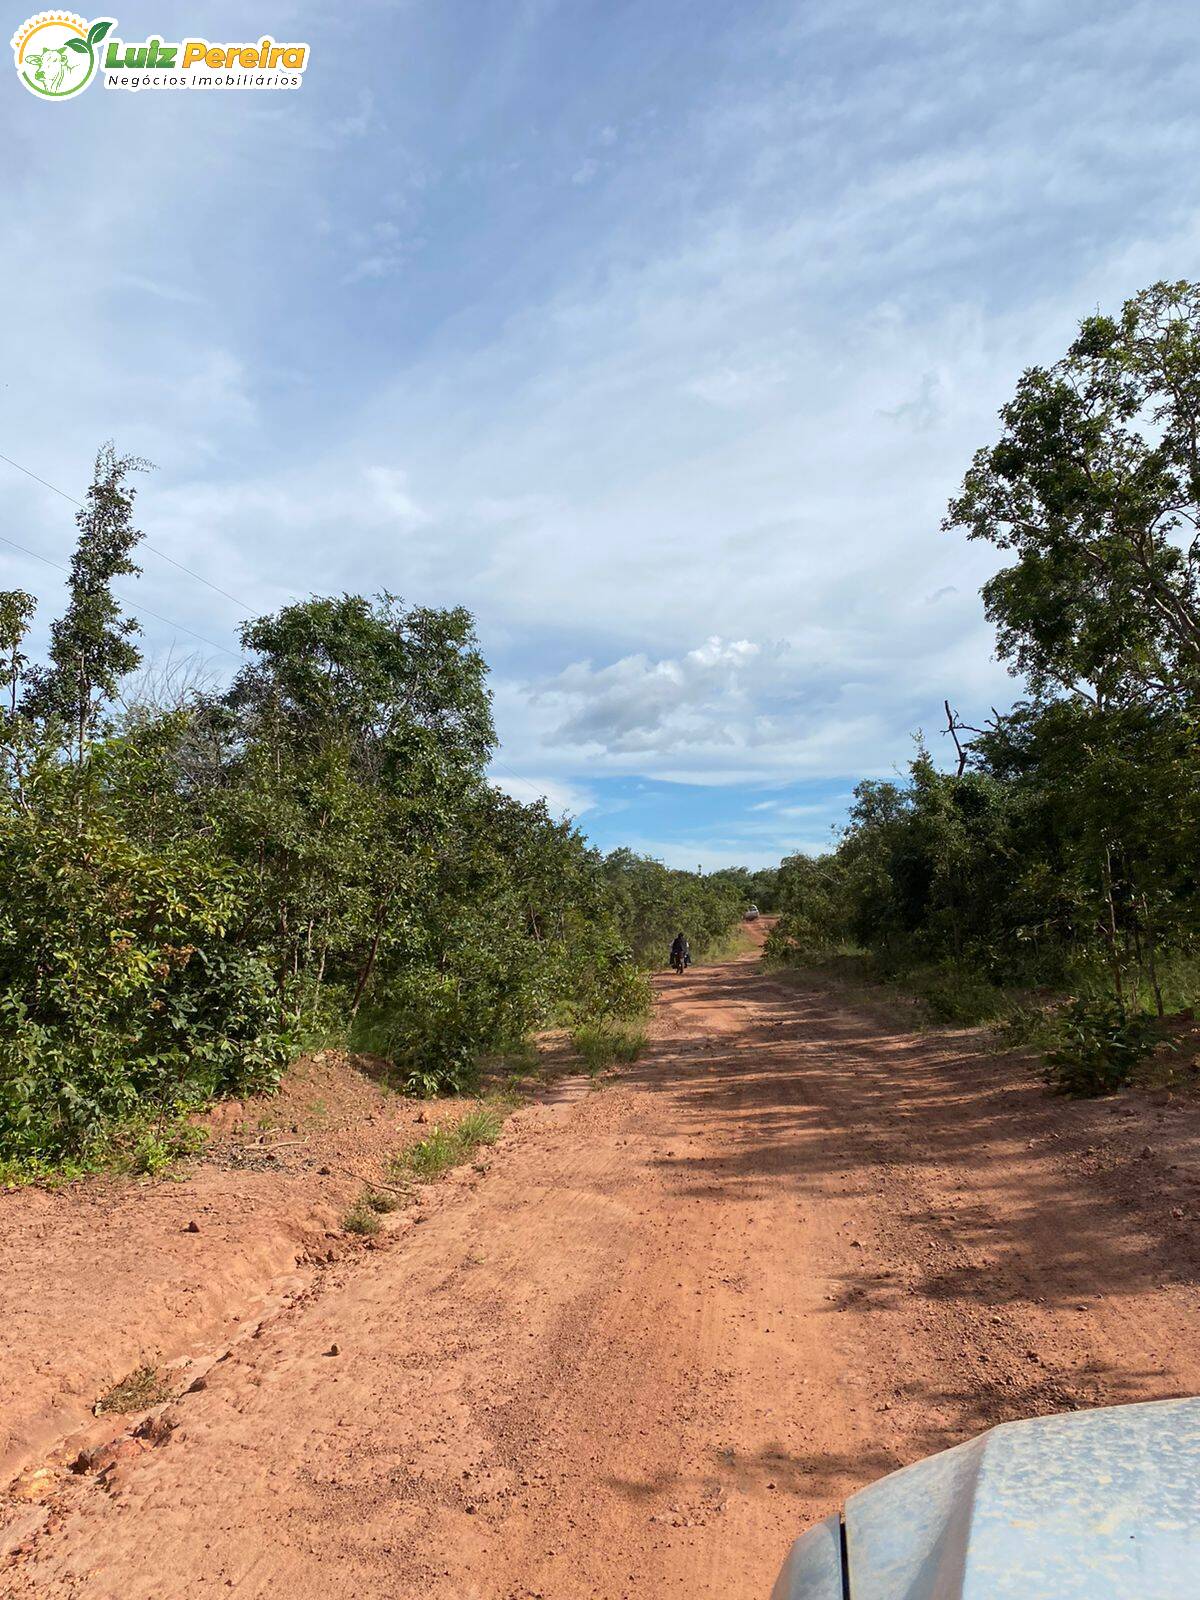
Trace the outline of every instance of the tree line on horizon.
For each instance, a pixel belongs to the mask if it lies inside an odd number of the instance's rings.
[[[976,455],[944,518],[943,531],[992,544],[1008,561],[981,590],[999,657],[1025,685],[1012,710],[967,729],[947,703],[948,730],[960,750],[955,772],[939,771],[922,741],[904,780],[861,782],[837,849],[819,858],[792,857],[779,869],[781,920],[770,943],[776,959],[809,961],[857,951],[883,976],[907,976],[940,1020],[1003,1019],[1013,1037],[1029,1034],[1047,1049],[1052,1083],[1072,1092],[1118,1087],[1161,1037],[1164,1014],[1194,1005],[1200,986],[1196,955],[1200,903],[1200,283],[1159,283],[1128,300],[1118,316],[1088,316],[1061,361],[1027,370],[1000,414],[1000,437]],[[1014,1012],[1013,990],[1030,1001]]]

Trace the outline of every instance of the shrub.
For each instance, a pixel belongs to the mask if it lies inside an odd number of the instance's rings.
[[[468,1154],[480,1144],[490,1145],[494,1143],[502,1130],[504,1119],[502,1114],[490,1105],[480,1104],[463,1115],[455,1126],[454,1133],[463,1152]]]
[[[496,792],[486,774],[494,739],[484,665],[467,612],[404,607],[394,596],[313,598],[245,624],[242,639],[250,657],[223,694],[165,680],[118,699],[119,683],[139,665],[135,625],[106,586],[112,577],[137,571],[126,474],[137,464],[105,449],[83,513],[66,615],[50,627],[50,661],[32,666],[23,645],[36,602],[22,591],[0,591],[0,1171],[23,1178],[92,1169],[110,1156],[151,1173],[171,1160],[178,1119],[212,1097],[268,1091],[300,1042],[352,1041],[388,1059],[393,1084],[419,1096],[470,1090],[482,1059],[511,1048],[551,1021],[580,1026],[645,1014],[651,993],[637,956],[652,949],[657,964],[675,927],[686,927],[698,952],[738,919],[749,880],[679,872],[621,851],[605,861],[569,821]]]
[[[1014,1006],[996,1022],[993,1032],[997,1046],[1001,1049],[1031,1049],[1044,1051],[1053,1047],[1058,1037],[1058,1022],[1053,1008],[1035,1004],[1020,1004]]]
[[[172,1390],[166,1377],[154,1364],[145,1364],[136,1369],[107,1391],[95,1404],[95,1414],[127,1414],[146,1409],[170,1397]]]
[[[503,1126],[505,1113],[496,1105],[479,1103],[461,1116],[457,1122],[449,1127],[435,1126],[428,1135],[400,1154],[393,1163],[393,1169],[398,1176],[418,1182],[430,1182],[452,1167],[466,1160],[478,1146],[495,1142]]]
[[[525,1017],[505,1016],[504,999],[485,975],[463,976],[417,967],[390,980],[373,1009],[372,1022],[382,1053],[393,1063],[404,1091],[420,1097],[462,1093],[476,1086],[477,1063],[481,1055],[520,1036]]]
[[[461,1153],[461,1146],[453,1130],[435,1126],[428,1135],[405,1150],[394,1162],[396,1174],[421,1182],[431,1181],[457,1162]]]
[[[916,981],[913,989],[923,1003],[931,1019],[937,1023],[970,1026],[995,1019],[1004,1013],[1006,1003],[1004,993],[984,977],[968,969],[951,968],[937,971]]]
[[[227,866],[203,839],[137,837],[132,819],[96,803],[81,820],[67,775],[53,770],[40,779],[36,809],[0,806],[0,1158],[80,1156],[103,1140],[110,1125],[151,1112],[162,1121],[215,1095],[270,1088],[289,1052],[278,1000],[264,962],[230,945],[225,932],[240,903]],[[142,763],[119,744],[96,763],[105,781],[116,787],[141,775]]]
[[[1158,1036],[1152,1020],[1143,1014],[1129,1012],[1123,1004],[1111,998],[1074,1000],[1058,1020],[1059,1044],[1046,1055],[1046,1080],[1056,1091],[1073,1096],[1091,1096],[1113,1093],[1128,1082],[1137,1064],[1152,1053]]]

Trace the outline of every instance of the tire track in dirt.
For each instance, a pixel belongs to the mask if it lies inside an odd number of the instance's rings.
[[[609,1087],[517,1114],[493,1156],[438,1186],[387,1247],[337,1271],[267,1320],[178,1405],[161,1445],[133,1451],[104,1477],[58,1480],[49,1527],[0,1578],[0,1592],[17,1596],[184,1600],[217,1594],[393,1600],[621,1600],[632,1596],[765,1597],[791,1537],[866,1481],[1007,1416],[1200,1390],[1194,1233],[1162,1206],[1163,1161],[1125,1158],[1144,1125],[1168,1115],[1173,1152],[1195,1151],[1197,1112],[1143,1108],[1127,1131],[1103,1109],[1054,1103],[1007,1065],[954,1038],[914,1035],[762,973],[746,958],[663,981],[650,1053]]]

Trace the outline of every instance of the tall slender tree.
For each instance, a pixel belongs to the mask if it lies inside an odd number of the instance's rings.
[[[0,783],[11,782],[13,796],[19,804],[24,802],[24,774],[27,742],[22,736],[23,721],[18,712],[24,675],[29,665],[23,649],[26,634],[36,608],[36,599],[24,590],[0,591]]]
[[[124,615],[111,586],[114,579],[141,572],[131,555],[143,535],[132,523],[135,490],[127,483],[131,472],[147,470],[151,464],[137,457],[118,455],[111,440],[99,449],[85,504],[76,515],[80,538],[72,560],[66,612],[52,626],[48,665],[31,673],[22,709],[37,720],[60,719],[75,758],[82,763],[104,702],[113,696],[121,680],[140,665],[141,653],[132,640],[141,631],[136,619]]]

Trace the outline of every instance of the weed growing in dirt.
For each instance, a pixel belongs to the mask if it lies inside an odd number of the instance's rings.
[[[146,1364],[137,1368],[103,1395],[95,1404],[94,1411],[97,1415],[114,1413],[123,1414],[138,1412],[171,1397],[172,1390],[164,1374],[154,1365]]]
[[[744,923],[738,922],[724,934],[704,946],[703,957],[706,964],[730,960],[755,948],[756,941]]]
[[[640,1028],[595,1024],[578,1027],[572,1034],[572,1043],[589,1073],[594,1076],[608,1066],[618,1063],[629,1064],[638,1059],[646,1044],[646,1033]]]
[[[914,974],[911,986],[934,1023],[968,1026],[994,1021],[1004,1015],[1008,1004],[1004,992],[985,977],[966,968],[947,967]]]
[[[432,1181],[450,1168],[467,1160],[477,1147],[494,1143],[502,1129],[505,1118],[505,1108],[494,1099],[476,1104],[449,1127],[435,1126],[427,1136],[400,1154],[393,1163],[393,1171],[399,1176],[414,1182],[425,1183]]]
[[[495,1143],[503,1126],[504,1116],[492,1105],[480,1104],[466,1113],[455,1126],[454,1132],[464,1153],[468,1154],[479,1144],[490,1145]]]
[[[181,1120],[172,1125],[153,1127],[136,1136],[124,1152],[119,1145],[114,1148],[113,1165],[126,1170],[135,1175],[157,1176],[167,1170],[178,1159],[201,1152],[207,1138],[207,1133],[186,1120]]]
[[[501,1115],[502,1119],[525,1102],[525,1098],[517,1088],[511,1085],[504,1085],[490,1090],[485,1097],[484,1104]]]
[[[355,1205],[343,1220],[343,1228],[346,1232],[361,1236],[373,1236],[379,1232],[381,1225],[379,1216],[364,1195]]]
[[[375,1190],[368,1190],[364,1195],[361,1203],[367,1207],[371,1212],[378,1214],[388,1214],[396,1210],[400,1203],[398,1198],[394,1195]]]
[[[395,1161],[395,1171],[420,1182],[431,1181],[454,1164],[460,1155],[460,1145],[453,1129],[435,1126],[427,1136],[410,1147]]]
[[[1017,1004],[1005,1016],[993,1025],[992,1036],[998,1050],[1021,1049],[1042,1052],[1052,1047],[1059,1037],[1056,1007],[1051,1004]]]
[[[50,1160],[32,1156],[0,1161],[0,1186],[38,1184],[52,1187],[100,1173],[157,1177],[168,1171],[176,1161],[201,1153],[209,1134],[189,1121],[186,1111],[168,1119],[133,1120],[114,1126],[76,1157]]]

